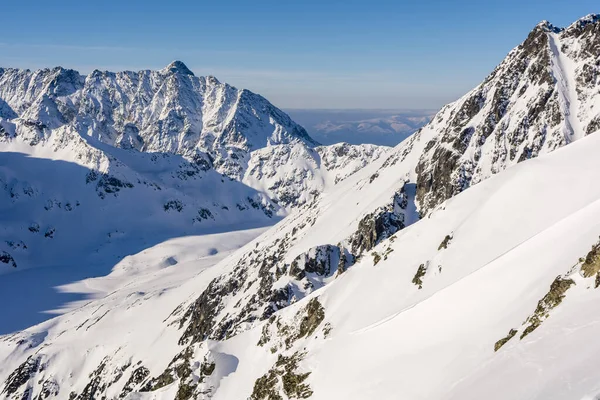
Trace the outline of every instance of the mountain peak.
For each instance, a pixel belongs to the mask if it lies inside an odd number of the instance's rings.
[[[544,20],[537,24],[536,28],[542,29],[543,31],[548,32],[558,33],[562,31],[563,29],[564,28],[557,27],[550,22],[546,20]]]
[[[580,29],[585,27],[588,25],[596,23],[600,20],[600,14],[589,14],[579,19],[573,23],[567,28],[568,30],[575,29]]]
[[[176,60],[175,60],[163,69],[163,71],[174,73],[180,73],[188,75],[194,75],[194,74],[182,61]]]
[[[586,25],[592,23],[594,23],[600,21],[600,14],[589,14],[585,16],[576,21],[575,24]]]
[[[600,14],[590,14],[578,19],[566,28],[558,27],[554,25],[550,22],[546,20],[541,21],[536,27],[541,29],[547,32],[558,33],[566,30],[567,31],[574,29],[580,29],[585,27],[588,25],[596,23],[600,21]]]

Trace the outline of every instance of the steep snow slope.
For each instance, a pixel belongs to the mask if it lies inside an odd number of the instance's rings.
[[[325,290],[321,296],[327,320],[333,327],[331,340],[315,345],[315,355],[306,357],[305,364],[314,368],[309,380],[314,382],[315,398],[397,398],[582,398],[596,395],[599,389],[597,373],[588,371],[600,348],[589,341],[595,326],[594,305],[598,298],[594,276],[583,278],[581,270],[582,260],[597,242],[600,229],[598,222],[600,190],[585,183],[595,179],[600,167],[595,154],[600,145],[600,138],[596,136],[546,157],[515,167],[451,200],[428,218],[403,231],[372,250],[382,258],[375,264],[376,256],[365,258]],[[532,315],[558,275],[575,282],[566,293],[565,302],[555,310],[542,310],[550,316],[538,328],[519,340],[530,322],[523,322]],[[556,192],[556,182],[560,182],[560,190],[571,194],[557,210],[546,201]],[[495,353],[493,345],[514,327],[518,335]],[[569,179],[575,173],[583,179]],[[362,385],[369,381],[378,385]]]
[[[287,280],[295,267],[303,270],[308,283],[315,284],[329,278],[333,282],[262,322],[247,320],[238,328],[239,335],[214,341],[184,335],[187,328],[209,320],[209,310],[214,301],[223,301],[230,313],[246,285],[240,280],[218,299],[205,299],[203,318],[190,321],[185,319],[187,304],[205,288],[211,288],[239,264],[288,237],[286,220],[235,254],[183,283],[163,278],[163,274],[183,275],[182,268],[197,272],[204,264],[197,262],[184,263],[187,252],[157,249],[123,261],[109,277],[84,283],[102,295],[70,313],[23,332],[4,337],[1,346],[4,393],[40,393],[45,389],[62,399],[72,391],[77,398],[96,398],[103,392],[111,399],[141,389],[140,398],[189,398],[193,392],[200,398],[229,399],[250,398],[302,398],[312,393],[311,398],[485,398],[580,399],[600,394],[594,361],[600,350],[593,337],[597,336],[595,303],[600,295],[596,288],[597,252],[589,250],[597,244],[600,231],[600,188],[588,182],[598,179],[600,136],[591,136],[549,155],[516,166],[453,198],[428,217],[382,241],[352,267],[337,277],[319,273],[321,257],[309,252],[308,257],[318,262],[292,263],[279,279]],[[562,199],[560,208],[546,200],[554,197],[557,181],[569,196]],[[512,328],[517,331],[502,347],[496,345]],[[184,253],[183,260],[175,265],[167,255]],[[289,257],[306,245],[296,244],[288,252]],[[152,274],[136,275],[147,267]],[[576,173],[581,179],[568,179]]]

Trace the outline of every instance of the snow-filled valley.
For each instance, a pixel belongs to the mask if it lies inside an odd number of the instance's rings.
[[[302,128],[260,96],[222,84],[214,78],[195,77],[181,62],[174,62],[162,70],[115,73],[97,71],[85,77],[75,71],[58,68],[36,71],[0,70],[0,201],[0,300],[7,304],[18,298],[19,307],[5,307],[0,312],[0,334],[22,329],[48,318],[48,311],[59,313],[65,302],[80,298],[80,294],[66,294],[56,288],[84,278],[107,275],[122,258],[175,237],[235,231],[272,225],[298,206],[314,200],[323,190],[346,178],[369,162],[387,152],[389,148],[370,145],[349,145],[344,143],[319,147]],[[191,135],[188,130],[201,129],[200,134]],[[31,293],[22,295],[25,286]]]
[[[0,398],[15,399],[378,399],[600,399],[600,373],[596,371],[600,269],[600,186],[593,184],[600,176],[599,96],[600,16],[591,14],[562,29],[542,21],[478,87],[436,113],[432,121],[393,149],[367,145],[317,145],[300,126],[261,97],[193,74],[179,61],[160,71],[79,74],[58,69],[37,71],[2,70],[0,77],[1,120],[0,187],[2,302],[11,306],[1,312],[0,320],[8,321],[0,340]],[[52,319],[38,317],[39,310],[59,313]]]

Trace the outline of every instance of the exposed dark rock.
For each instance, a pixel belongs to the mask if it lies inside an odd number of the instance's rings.
[[[304,315],[300,323],[298,334],[292,339],[295,340],[300,338],[309,336],[313,334],[324,319],[325,315],[324,310],[322,306],[316,297],[310,300],[307,305],[304,311]]]
[[[51,227],[49,227],[44,234],[45,237],[48,238],[54,238],[54,235],[56,231],[55,228]]]
[[[587,278],[592,276],[596,274],[600,271],[600,241],[592,246],[592,249],[588,253],[582,263],[581,268],[582,275]]]
[[[303,383],[311,373],[297,373],[298,364],[305,355],[296,351],[292,356],[284,356],[280,354],[276,363],[265,375],[256,380],[250,400],[283,400],[284,397],[280,395],[279,382],[281,382],[283,391],[287,398],[294,399],[305,399],[311,397],[313,392],[309,385]]]
[[[307,305],[300,309],[293,318],[292,321],[287,322],[283,321],[281,317],[271,316],[268,321],[263,327],[260,339],[257,345],[262,347],[271,342],[273,333],[275,338],[282,341],[286,350],[291,349],[298,339],[311,336],[315,333],[324,320],[325,316],[324,309],[316,297],[309,301]],[[276,342],[275,348],[279,347],[280,342]],[[331,324],[327,330],[331,330]]]
[[[586,134],[591,134],[600,130],[600,115],[595,117],[590,121],[586,127]]]
[[[375,252],[372,253],[373,259],[373,265],[377,265],[381,259],[381,255],[379,253]]]
[[[89,183],[97,181],[96,187],[96,191],[99,197],[104,198],[106,194],[117,194],[121,189],[128,188],[132,188],[135,186],[128,182],[119,179],[113,176],[92,170],[86,176],[86,183]]]
[[[312,248],[296,257],[290,265],[289,274],[295,277],[296,279],[301,280],[305,277],[307,273],[311,274],[315,274],[319,276],[328,276],[332,274],[335,268],[339,266],[340,255],[341,253],[339,247],[330,245],[323,245]]]
[[[37,373],[40,366],[40,358],[36,356],[29,356],[25,362],[23,363],[12,372],[6,380],[4,388],[1,393],[9,397],[17,393],[17,392],[21,387],[29,382],[35,375]]]
[[[536,156],[546,141],[547,127],[558,125],[563,119],[557,98],[550,60],[551,52],[547,33],[550,28],[538,25],[522,44],[508,55],[504,61],[488,76],[482,84],[465,97],[452,113],[444,115],[446,122],[442,119],[443,109],[434,121],[440,124],[432,128],[439,131],[439,135],[427,143],[416,167],[417,177],[417,192],[416,199],[421,215],[425,215],[442,202],[456,195],[483,178],[478,176],[482,154],[481,147],[490,140],[494,140],[492,156],[484,154],[491,166],[483,166],[486,174],[494,173],[506,167],[509,162],[521,161]],[[526,113],[511,112],[517,96],[531,99],[526,108]]]
[[[209,209],[204,208],[200,208],[198,211],[198,215],[196,218],[197,221],[205,220],[210,219],[208,218],[214,219],[214,217],[212,213]]]
[[[416,273],[412,280],[412,283],[418,286],[419,289],[422,289],[423,282],[422,279],[425,275],[428,268],[424,265],[426,264],[421,264],[418,268]]]
[[[351,247],[352,254],[359,257],[363,252],[371,250],[374,247],[382,240],[387,238],[405,227],[405,217],[404,213],[407,207],[408,199],[405,190],[405,185],[401,190],[395,194],[390,204],[380,208],[362,218],[359,222],[357,231],[348,239]]]
[[[497,341],[494,346],[494,350],[495,352],[497,351],[513,337],[517,334],[517,330],[511,329],[506,337],[503,338]]]
[[[440,244],[438,248],[438,251],[443,249],[447,249],[448,246],[453,237],[451,236],[453,235],[446,235],[442,242]]]
[[[457,168],[459,159],[461,154],[456,151],[441,146],[436,148],[432,156],[435,161],[432,167],[427,166],[427,161],[423,160],[418,163],[416,168],[417,176],[417,189],[416,198],[422,210],[430,210],[436,205],[457,194],[457,187],[452,175]],[[429,172],[426,168],[430,168]]]
[[[5,251],[0,251],[0,263],[8,264],[10,266],[14,268],[18,267],[17,266],[17,264],[13,257],[7,252]]]
[[[268,204],[264,204],[261,202],[257,201],[250,197],[246,197],[248,202],[252,208],[262,210],[265,214],[267,216],[270,218],[272,217],[275,209],[274,208],[270,203]]]
[[[520,337],[522,339],[540,326],[544,319],[548,317],[548,312],[559,305],[565,297],[565,294],[570,287],[576,283],[570,278],[565,279],[559,276],[552,283],[549,291],[539,302],[534,312],[527,320],[529,324],[522,333]]]
[[[144,366],[140,366],[133,371],[130,377],[126,383],[120,395],[121,398],[125,397],[125,396],[133,391],[137,386],[141,384],[147,379],[151,372]]]
[[[164,210],[167,211],[174,210],[180,213],[183,209],[183,204],[180,200],[174,199],[176,200],[170,200],[164,204]]]
[[[76,398],[78,400],[93,400],[102,399],[106,397],[100,395],[104,393],[108,385],[102,381],[102,374],[106,366],[106,359],[90,374],[90,380],[83,390]]]
[[[50,397],[54,397],[58,396],[59,392],[59,386],[57,382],[51,378],[44,381],[38,396],[36,400],[44,400]]]
[[[210,376],[214,372],[216,365],[214,362],[203,362],[201,365],[200,370],[201,374],[205,376]]]
[[[192,372],[189,364],[193,355],[193,348],[190,346],[183,351],[177,355],[176,355],[162,374],[148,382],[148,384],[144,386],[144,391],[154,391],[171,384],[177,379],[184,381],[190,376]]]
[[[231,279],[223,283],[218,278],[213,280],[200,296],[187,311],[183,318],[182,323],[189,320],[189,324],[179,342],[181,344],[185,344],[190,338],[193,342],[199,342],[208,338],[214,327],[215,323],[214,318],[222,308],[222,298],[237,291],[240,287],[241,282],[236,279]]]

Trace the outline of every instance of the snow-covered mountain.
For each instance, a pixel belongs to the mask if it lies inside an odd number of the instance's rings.
[[[4,139],[16,139],[34,146],[40,143],[44,144],[63,129],[80,136],[89,141],[123,149],[133,149],[142,152],[180,155],[203,170],[211,169],[234,180],[261,180],[247,171],[262,172],[252,159],[253,151],[275,146],[294,147],[301,144],[307,151],[319,145],[300,126],[262,97],[247,90],[239,90],[212,77],[197,77],[179,60],[158,71],[122,72],[118,73],[95,71],[86,76],[60,67],[35,71],[0,68],[0,122]],[[357,165],[372,159],[375,151],[379,154],[385,150],[367,146],[363,153],[363,147],[355,147],[350,153],[361,158]],[[60,147],[70,140],[68,133],[63,139],[53,141],[54,148]],[[295,204],[301,193],[295,193],[290,202],[280,201],[284,207]],[[318,156],[310,155],[311,163],[319,163]],[[347,164],[351,160],[339,161]]]
[[[477,87],[456,102],[447,106],[435,117],[430,127],[439,133],[428,145],[418,165],[418,201],[422,210],[426,211],[468,187],[516,163],[554,150],[600,129],[600,99],[599,86],[600,27],[598,15],[588,15],[564,29],[558,28],[546,21],[538,24],[523,43],[508,54],[505,60]]]
[[[597,131],[597,68],[600,16],[587,16],[564,30],[542,22],[480,86],[436,115],[432,122],[388,153],[323,192],[315,201],[298,202],[297,211],[237,251],[232,250],[261,232],[256,230],[210,236],[174,239],[122,260],[107,277],[85,280],[63,287],[69,291],[89,294],[85,301],[71,304],[69,313],[1,339],[0,346],[0,394],[8,398],[250,399],[337,398],[479,399],[483,398],[592,399],[600,395],[595,361],[599,353],[596,304],[600,280],[598,251],[600,188],[589,183],[600,177],[600,136],[587,134]],[[562,193],[559,206],[547,200],[556,198],[557,189]],[[324,165],[329,156],[316,150]],[[326,164],[344,166],[335,159]]]
[[[272,224],[296,206],[313,200],[326,188],[345,178],[389,149],[370,145],[356,146],[344,144],[329,147],[317,146],[304,129],[259,95],[221,83],[212,77],[195,77],[182,62],[174,62],[162,70],[116,73],[95,71],[86,76],[61,68],[38,70],[0,69],[0,195],[1,201],[0,256],[0,274],[19,268],[67,263],[80,264],[84,255],[98,254],[98,262],[105,263],[105,254],[112,261],[175,236],[225,231]]]

